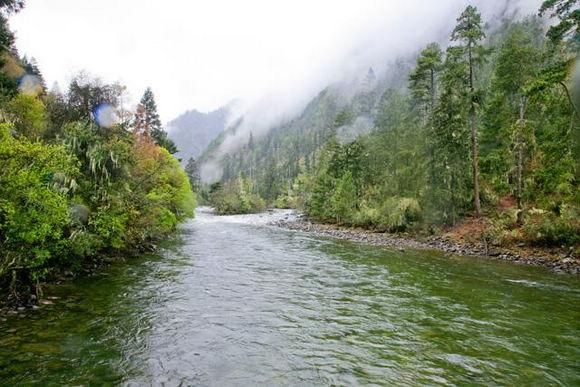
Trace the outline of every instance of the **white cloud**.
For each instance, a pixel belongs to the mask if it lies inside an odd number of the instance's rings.
[[[72,74],[83,69],[108,81],[118,80],[127,85],[133,100],[138,100],[146,87],[151,86],[154,90],[163,120],[168,120],[188,109],[212,110],[235,98],[242,98],[251,103],[269,94],[282,92],[290,105],[311,95],[346,72],[357,71],[375,62],[384,61],[413,45],[430,41],[448,25],[468,1],[462,0],[315,0],[274,1],[270,0],[153,1],[149,0],[28,0],[24,11],[12,17],[11,24],[17,34],[17,45],[21,53],[36,58],[49,84],[57,80],[63,88]],[[478,4],[485,10],[495,10],[502,1],[478,0]],[[536,9],[540,1],[525,1],[530,11]]]

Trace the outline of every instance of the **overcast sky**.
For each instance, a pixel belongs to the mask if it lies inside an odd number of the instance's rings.
[[[152,86],[162,118],[166,122],[188,109],[212,110],[235,98],[253,101],[281,90],[311,93],[338,79],[346,72],[391,59],[410,46],[425,43],[447,33],[456,16],[467,4],[467,0],[242,0],[171,1],[127,0],[27,0],[25,10],[10,19],[17,36],[17,46],[22,54],[36,58],[49,86],[57,80],[63,90],[72,74],[83,69],[108,81],[119,81],[128,86],[132,100],[137,102],[146,86]],[[475,0],[489,16],[498,9],[503,0]],[[537,9],[540,0],[511,0],[524,3],[529,11]]]

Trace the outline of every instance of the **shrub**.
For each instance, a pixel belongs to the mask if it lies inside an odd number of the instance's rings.
[[[412,198],[407,198],[393,197],[385,200],[380,210],[380,216],[378,222],[378,227],[384,227],[387,231],[394,232],[401,232],[407,230],[416,224],[421,218],[421,209],[416,199]]]
[[[19,93],[7,103],[6,110],[18,133],[27,137],[30,139],[35,140],[41,137],[47,126],[47,120],[44,103],[35,96]]]
[[[50,266],[52,261],[68,247],[69,243],[64,234],[70,222],[67,194],[75,176],[78,172],[74,158],[68,154],[63,146],[47,145],[23,139],[14,139],[9,133],[12,127],[0,124],[0,278],[5,277],[9,271],[16,270],[23,281],[40,280],[46,268]],[[62,180],[63,175],[72,178]],[[60,181],[56,181],[55,176],[61,177]]]
[[[553,212],[541,211],[532,211],[524,218],[524,235],[532,244],[551,245],[574,245],[580,243],[580,224],[577,207],[565,205],[561,206],[559,215]]]
[[[253,192],[251,182],[241,176],[223,184],[215,185],[211,195],[211,202],[218,214],[224,215],[229,214],[243,214],[260,212],[265,210],[265,202],[259,195]]]
[[[352,173],[348,170],[338,182],[335,190],[333,194],[330,198],[330,214],[338,223],[350,223],[354,218],[358,200],[356,188],[353,180]]]

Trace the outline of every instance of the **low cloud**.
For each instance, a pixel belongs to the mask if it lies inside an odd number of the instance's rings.
[[[353,21],[353,25],[345,25],[344,32],[334,44],[338,47],[333,50],[334,55],[323,58],[318,58],[319,62],[312,73],[284,76],[272,85],[272,89],[257,98],[245,98],[233,109],[229,120],[232,125],[242,119],[234,134],[227,137],[215,154],[218,158],[237,149],[247,143],[250,132],[256,137],[260,137],[271,129],[297,116],[311,99],[324,88],[330,85],[350,85],[363,77],[371,66],[380,79],[392,75],[394,64],[398,58],[410,58],[430,42],[436,41],[446,46],[457,18],[463,9],[469,4],[477,5],[482,14],[482,18],[492,28],[504,18],[519,15],[535,14],[540,6],[541,0],[508,0],[498,1],[480,0],[476,1],[460,0],[433,1],[429,0],[416,0],[414,1],[386,2],[374,13]],[[372,124],[369,119],[359,118],[350,126],[339,131],[344,141],[350,141],[355,134],[368,132]],[[211,161],[207,176],[216,179],[222,176],[215,159]],[[348,87],[342,87],[346,91],[353,90]]]

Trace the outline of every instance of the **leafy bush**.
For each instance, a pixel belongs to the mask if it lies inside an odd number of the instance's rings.
[[[379,222],[379,226],[386,227],[388,231],[395,232],[405,231],[410,228],[421,219],[421,209],[416,199],[412,198],[403,198],[393,197],[386,200],[382,206],[381,211],[381,216]]]
[[[134,178],[130,183],[130,203],[125,204],[133,208],[133,219],[131,223],[133,239],[141,240],[158,238],[174,230],[179,221],[187,217],[193,217],[196,204],[187,176],[175,158],[165,149],[157,146],[145,138],[140,138],[135,142],[133,152],[136,159],[130,174]]]
[[[255,213],[264,211],[265,207],[265,202],[257,194],[252,192],[252,187],[249,181],[241,176],[231,180],[224,184],[215,185],[211,195],[211,203],[217,212],[222,215],[231,214],[240,214]]]
[[[354,217],[356,211],[358,198],[351,171],[347,171],[338,182],[334,192],[330,198],[330,209],[329,213],[336,222],[341,223],[351,223]]]
[[[0,279],[5,279],[10,271],[17,270],[24,281],[38,280],[44,267],[49,267],[54,259],[70,246],[65,234],[69,223],[69,208],[67,194],[78,172],[75,160],[62,146],[46,145],[24,139],[14,139],[10,134],[11,126],[4,124],[0,126],[0,223]],[[69,178],[59,182],[54,180],[58,173]]]
[[[422,211],[416,199],[392,197],[387,199],[381,204],[375,206],[365,203],[358,212],[354,215],[352,224],[354,225],[372,228],[382,231],[397,232],[403,232],[415,226],[421,219]]]
[[[47,118],[44,104],[41,100],[34,96],[20,93],[18,94],[6,104],[6,110],[10,119],[13,123],[16,130],[19,134],[27,137],[30,139],[35,140],[41,137],[47,126]]]
[[[547,245],[574,245],[580,243],[580,225],[578,209],[572,206],[564,206],[560,210],[559,216],[553,212],[541,211],[531,211],[524,220],[524,234],[526,238],[534,244]]]

